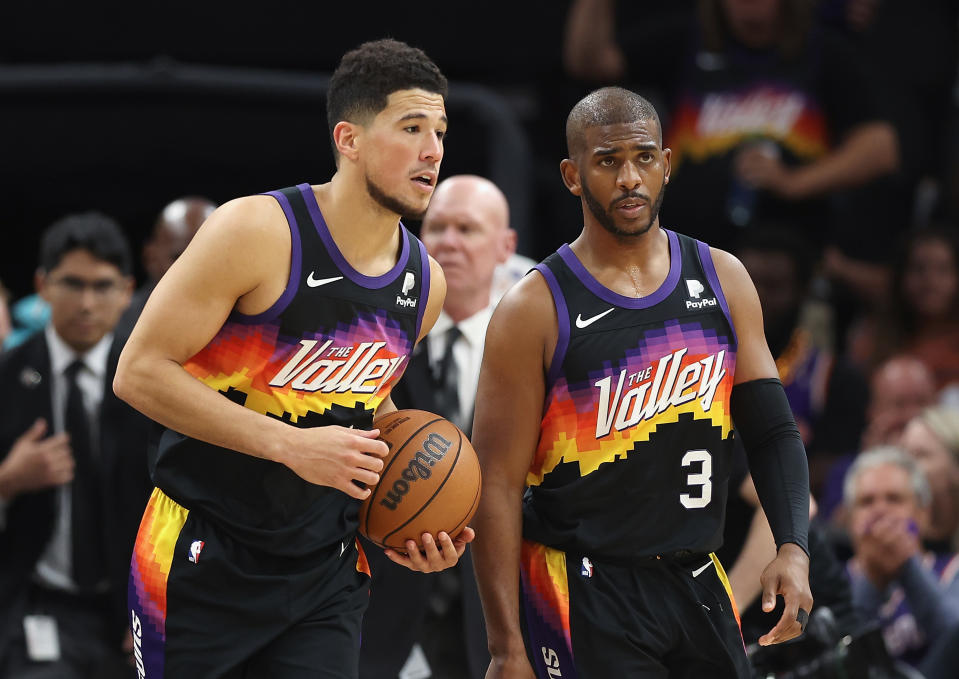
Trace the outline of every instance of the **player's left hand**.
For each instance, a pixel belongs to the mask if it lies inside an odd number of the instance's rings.
[[[455,566],[465,550],[467,544],[475,538],[475,533],[472,528],[466,527],[453,539],[445,532],[441,532],[434,538],[430,533],[424,533],[421,538],[422,548],[418,547],[415,541],[408,539],[406,544],[407,550],[405,554],[388,548],[383,551],[391,561],[415,571],[427,573],[440,571]]]
[[[766,568],[761,575],[762,592],[762,610],[767,613],[775,610],[776,596],[784,596],[784,612],[777,625],[757,641],[762,646],[780,643],[799,636],[804,630],[808,617],[812,610],[813,599],[809,585],[809,557],[801,547],[792,543],[786,543],[781,546],[776,557]]]

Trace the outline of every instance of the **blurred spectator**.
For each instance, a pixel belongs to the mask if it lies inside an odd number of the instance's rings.
[[[667,222],[715,246],[730,250],[740,229],[752,227],[760,220],[792,221],[808,232],[817,251],[852,228],[858,234],[862,224],[848,224],[832,219],[831,200],[839,191],[861,186],[898,168],[898,146],[895,131],[883,112],[883,97],[876,78],[841,34],[814,23],[813,4],[803,0],[700,0],[696,19],[676,27],[639,21],[619,28],[615,0],[573,0],[567,19],[563,60],[572,77],[604,84],[626,80],[634,87],[656,88],[666,100],[666,145],[672,149],[671,199],[663,214]],[[848,240],[857,248],[845,254],[864,263],[881,259],[885,242],[881,225],[871,224],[871,239]],[[891,203],[900,197],[884,196]]]
[[[36,289],[51,311],[48,326],[0,357],[0,394],[9,406],[0,410],[0,602],[0,678],[111,677],[130,674],[133,648],[126,607],[128,565],[140,516],[151,490],[146,463],[148,420],[114,396],[112,383],[123,338],[113,330],[133,291],[129,247],[117,223],[98,212],[68,216],[52,225],[43,235]]]
[[[856,448],[865,423],[865,404],[868,397],[868,386],[862,371],[832,350],[832,319],[828,305],[811,297],[810,288],[813,272],[813,256],[804,238],[795,231],[763,223],[757,230],[744,233],[735,252],[749,273],[756,287],[762,307],[765,335],[805,445],[810,464],[810,484],[813,496],[819,498],[827,471],[836,457]]]
[[[940,639],[948,638],[959,622],[959,558],[953,553],[937,554],[923,550],[920,537],[927,520],[930,492],[925,476],[914,461],[897,447],[882,447],[863,452],[849,470],[845,483],[844,500],[848,508],[854,555],[847,565],[855,604],[866,617],[880,621],[887,650],[894,657],[921,669],[927,650]]]
[[[907,424],[898,444],[916,460],[928,479],[931,492],[931,501],[929,509],[929,521],[924,535],[925,543],[929,548],[940,551],[959,551],[959,408],[935,406],[924,410]]]
[[[948,178],[955,161],[949,154],[955,147],[948,142],[955,129],[956,108],[953,91],[956,80],[959,51],[959,4],[951,0],[914,0],[910,2],[895,2],[878,0],[819,0],[820,15],[824,21],[842,30],[876,72],[881,73],[893,96],[888,96],[886,103],[900,139],[901,169],[891,189],[915,197],[911,215],[892,215],[902,223],[926,224],[930,217],[943,214],[949,209],[945,202]],[[871,203],[859,201],[855,209],[865,211],[864,220],[867,224],[881,211],[888,211],[889,206],[883,195],[877,195]],[[897,49],[888,49],[894,43]]]
[[[118,326],[121,332],[129,334],[158,281],[185,249],[187,245],[205,220],[217,208],[216,204],[204,197],[188,196],[173,200],[164,207],[156,221],[150,236],[143,246],[142,260],[146,275],[146,281],[134,292],[130,305],[124,313]]]
[[[935,384],[927,366],[917,358],[907,355],[897,355],[886,360],[872,374],[869,383],[869,398],[866,413],[866,422],[858,445],[848,450],[834,461],[827,472],[820,500],[820,511],[823,519],[831,521],[839,531],[832,537],[834,547],[845,553],[847,536],[843,534],[846,521],[846,507],[843,502],[845,476],[859,451],[881,446],[896,445],[909,421],[924,409],[936,402]]]
[[[895,353],[910,353],[926,363],[932,372],[937,391],[959,384],[959,239],[955,228],[930,226],[915,229],[905,234],[897,253],[891,289],[886,296],[888,303],[875,313],[866,314],[853,326],[848,348],[854,359],[868,370]]]

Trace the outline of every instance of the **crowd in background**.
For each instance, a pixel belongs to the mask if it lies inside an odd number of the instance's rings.
[[[750,273],[761,299],[767,339],[807,449],[815,511],[810,549],[817,606],[829,602],[841,627],[877,622],[889,655],[932,676],[948,662],[959,631],[959,310],[959,184],[957,77],[959,7],[946,0],[903,3],[886,0],[715,0],[669,3],[627,3],[614,0],[571,0],[561,41],[564,76],[570,92],[618,83],[642,93],[658,106],[673,173],[661,212],[663,225],[735,253]],[[206,198],[172,196],[142,247],[143,281],[115,332],[128,333],[156,281],[179,255],[215,204]],[[11,295],[30,284],[8,280],[0,270],[0,343],[7,354],[50,325],[50,305],[43,295]],[[530,257],[540,258],[579,228],[545,208],[532,212]],[[539,206],[558,200],[574,215],[557,171],[561,155],[546,154],[534,143]],[[738,556],[754,509],[729,507],[730,563]],[[744,638],[751,644],[763,630],[744,615]],[[81,286],[75,295],[105,300]],[[457,153],[453,135],[447,153]],[[743,484],[746,469],[732,480]],[[0,467],[10,451],[0,450]]]

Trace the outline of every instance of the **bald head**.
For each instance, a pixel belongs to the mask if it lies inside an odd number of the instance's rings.
[[[505,229],[509,227],[509,211],[507,199],[500,189],[490,180],[476,175],[455,175],[439,183],[435,191],[424,219],[424,223],[439,213],[446,212],[457,208],[466,209],[479,214],[484,221],[489,223],[497,229]]]
[[[937,399],[937,393],[933,376],[927,365],[915,357],[904,355],[899,355],[888,359],[877,367],[871,378],[870,385],[870,400],[868,416],[871,421],[880,421],[884,422],[888,438],[884,443],[894,443],[909,421]]]
[[[574,106],[567,119],[566,134],[569,158],[576,158],[585,148],[585,134],[588,129],[618,124],[626,124],[642,121],[654,121],[656,128],[657,140],[662,146],[662,132],[659,116],[650,102],[643,97],[631,91],[618,87],[604,87],[591,92]]]
[[[475,175],[457,175],[442,181],[436,188],[422,223],[421,238],[429,253],[443,268],[447,284],[447,295],[444,309],[457,322],[485,308],[489,303],[495,269],[515,251],[516,233],[509,226],[509,210],[507,201],[501,190],[491,181]]]
[[[217,207],[215,203],[203,197],[195,196],[188,196],[174,200],[165,206],[156,220],[150,239],[144,246],[144,268],[153,281],[159,280],[185,248],[203,223]]]

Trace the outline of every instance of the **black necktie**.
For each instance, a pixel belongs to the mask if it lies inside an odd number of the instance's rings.
[[[453,353],[453,348],[456,341],[461,335],[459,328],[454,325],[445,333],[446,346],[438,367],[436,376],[439,393],[439,413],[461,428],[460,406],[458,390],[459,380],[459,372]]]
[[[103,576],[100,501],[101,495],[98,470],[91,451],[91,438],[89,417],[84,407],[82,393],[77,382],[77,375],[84,365],[81,360],[75,360],[65,371],[68,385],[65,424],[70,437],[70,444],[75,463],[75,470],[72,488],[71,522],[72,526],[72,547],[74,580],[82,592],[92,592]]]

